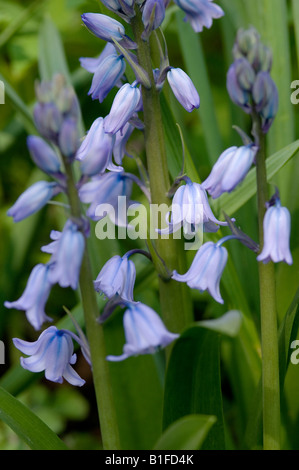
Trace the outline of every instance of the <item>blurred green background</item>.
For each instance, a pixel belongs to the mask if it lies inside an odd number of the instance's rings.
[[[60,208],[49,205],[39,213],[15,225],[6,215],[8,209],[27,186],[44,177],[34,166],[26,146],[26,135],[36,132],[30,115],[35,100],[34,87],[36,79],[49,78],[51,72],[65,69],[77,93],[81,106],[84,126],[87,130],[96,117],[108,114],[115,91],[103,103],[93,102],[87,95],[91,82],[91,74],[80,68],[79,57],[97,57],[105,43],[91,35],[82,24],[80,15],[85,12],[106,12],[99,1],[65,0],[14,1],[0,0],[0,78],[6,85],[5,105],[0,105],[0,211],[0,337],[6,344],[6,365],[0,365],[0,379],[16,395],[61,435],[71,448],[101,448],[90,370],[80,355],[76,369],[88,383],[79,391],[67,385],[58,386],[41,381],[37,384],[30,373],[19,381],[10,379],[10,371],[18,370],[19,354],[12,346],[11,337],[35,340],[36,334],[26,320],[23,313],[3,308],[4,301],[20,298],[34,264],[48,260],[39,247],[48,243],[51,229],[60,229],[64,214]],[[299,138],[299,105],[291,105],[291,82],[299,78],[299,0],[218,0],[225,12],[225,17],[213,22],[213,27],[198,36],[182,20],[182,15],[171,2],[163,28],[166,37],[171,65],[183,68],[193,80],[201,97],[201,108],[188,115],[176,102],[166,86],[163,95],[183,133],[187,149],[199,177],[203,180],[222,151],[230,145],[241,145],[241,140],[231,126],[237,125],[250,133],[248,117],[231,104],[226,89],[226,74],[232,59],[231,52],[237,29],[254,25],[273,52],[273,77],[279,89],[280,102],[279,113],[268,138],[268,154],[272,155]],[[247,318],[250,332],[248,343],[242,338],[244,356],[239,356],[240,344],[223,344],[222,367],[223,400],[231,448],[238,448],[250,413],[248,404],[260,375],[259,316],[257,269],[254,255],[237,244],[229,247],[231,260],[221,285],[225,306],[218,305],[208,295],[192,292],[196,319],[218,317],[230,308],[239,308]],[[123,386],[124,390],[119,406],[124,435],[129,428],[131,434],[125,442],[132,449],[134,438],[137,448],[150,447],[158,436],[162,389],[154,357],[133,359],[121,365],[113,365],[112,372],[116,387]],[[290,208],[292,219],[291,248],[295,263],[290,267],[283,264],[277,266],[278,306],[280,323],[298,288],[299,261],[298,238],[299,230],[298,201],[299,156],[290,160],[271,182],[279,185],[283,204]],[[283,401],[286,447],[299,449],[299,366],[289,365]],[[159,311],[156,279],[146,261],[137,260],[138,282],[135,296]],[[94,276],[107,259],[132,247],[132,241],[95,241],[93,246]],[[63,318],[63,304],[70,309],[77,307],[77,293],[54,286],[46,310],[57,321]],[[255,198],[250,198],[234,214],[241,229],[257,240],[257,224]],[[0,422],[0,449],[25,448],[12,431]],[[117,317],[107,325],[107,341],[109,352],[122,336],[121,319]],[[141,135],[136,132],[130,142],[130,150],[144,161],[144,152]],[[126,381],[136,380],[134,396],[126,395]],[[148,395],[152,401],[152,409],[140,411]],[[137,170],[131,160],[125,159],[126,169],[133,171]],[[169,132],[168,150],[171,154],[171,137],[174,129]],[[221,206],[215,206],[216,215],[221,215]],[[134,404],[140,412],[135,416]],[[130,427],[126,421],[130,415]],[[180,158],[179,140],[177,150]]]

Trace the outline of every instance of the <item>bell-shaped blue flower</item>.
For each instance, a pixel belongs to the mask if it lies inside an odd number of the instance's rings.
[[[126,68],[126,64],[122,55],[117,55],[116,52],[107,56],[100,64],[97,68],[94,74],[91,87],[88,94],[92,97],[93,100],[98,99],[101,104],[113,87],[117,85],[124,74]]]
[[[201,292],[206,291],[219,303],[224,303],[220,293],[220,280],[227,261],[228,256],[226,248],[220,245],[220,243],[215,244],[212,242],[205,242],[200,248],[196,254],[190,267],[186,274],[181,275],[174,271],[172,277],[175,280],[181,282],[186,282],[190,288],[197,289]]]
[[[100,56],[93,58],[87,57],[83,57],[79,58],[81,66],[86,70],[91,73],[95,73],[97,69],[104,60],[109,56],[116,53],[116,50],[113,44],[109,43],[107,43],[100,55]]]
[[[75,290],[78,284],[82,260],[85,247],[85,242],[83,234],[79,230],[77,225],[70,220],[68,220],[65,225],[60,237],[56,239],[55,247],[50,261],[51,267],[49,277],[52,284],[58,283],[62,287],[70,287]]]
[[[234,146],[229,148],[222,153],[214,165],[210,174],[206,180],[202,183],[202,187],[207,190],[210,196],[215,199],[225,192],[231,192],[243,181],[253,163],[257,151],[257,147],[251,144],[250,145],[238,147]]]
[[[206,232],[214,232],[218,230],[218,225],[226,226],[228,222],[222,222],[216,219],[210,207],[205,189],[199,183],[193,183],[188,177],[186,180],[186,184],[179,187],[175,193],[172,201],[170,222],[169,223],[169,227],[160,231],[162,233],[170,233],[175,232],[183,226],[184,234],[193,235],[201,225]]]
[[[105,119],[99,116],[93,123],[76,154],[76,159],[81,161],[81,171],[83,175],[93,176],[102,173],[107,169],[117,171],[122,171],[122,167],[116,167],[112,161],[112,155],[115,139],[113,135],[105,133],[104,126]]]
[[[74,353],[74,348],[71,334],[66,330],[58,330],[55,326],[51,326],[42,332],[37,341],[33,342],[24,341],[14,337],[13,342],[16,348],[20,350],[24,354],[31,357],[23,358],[21,356],[20,361],[23,368],[32,372],[38,372],[45,371],[45,376],[48,380],[59,383],[62,383],[64,379],[71,384],[77,386],[82,386],[85,382],[71,366],[76,363],[77,357]]]
[[[189,112],[193,111],[195,108],[199,108],[200,104],[200,99],[197,91],[191,79],[182,69],[178,68],[171,68],[167,73],[167,79],[170,86],[176,98],[185,109]]]
[[[159,315],[151,308],[139,302],[135,303],[128,303],[123,320],[126,342],[123,348],[123,355],[117,356],[107,355],[107,360],[116,362],[117,361],[121,361],[132,356],[147,354],[153,354],[160,348],[164,348],[179,337],[179,334],[172,333],[167,330]]]
[[[22,193],[13,206],[8,210],[7,215],[13,217],[14,222],[18,222],[22,220],[41,209],[51,199],[61,191],[61,189],[55,182],[39,181],[31,186]]]
[[[62,154],[69,159],[73,159],[80,145],[79,138],[78,124],[76,119],[68,117],[64,120],[61,127],[58,139],[58,144]]]
[[[223,10],[217,5],[213,3],[213,0],[174,0],[177,5],[187,14],[185,20],[190,22],[191,26],[195,32],[202,32],[204,27],[208,28],[212,27],[213,19],[221,18],[224,14]]]
[[[140,104],[141,97],[141,93],[136,83],[131,85],[127,83],[120,88],[115,97],[109,114],[105,119],[105,125],[104,123],[105,132],[109,133],[114,134],[123,128],[125,125],[136,112]]]
[[[38,167],[48,174],[57,175],[60,171],[61,163],[59,158],[57,154],[49,144],[45,142],[45,140],[38,136],[30,135],[27,139],[27,145],[33,161]]]
[[[134,125],[132,125],[129,121],[123,128],[122,130],[118,131],[115,135],[115,139],[113,147],[113,156],[115,161],[117,165],[121,165],[124,157],[127,153],[126,146],[129,139],[134,129]]]
[[[40,102],[35,105],[33,112],[34,121],[37,128],[42,137],[51,141],[57,143],[58,136],[63,120],[63,116],[61,112],[56,105],[52,102]]]
[[[124,215],[118,211],[119,202],[119,198],[125,198],[128,205],[132,189],[132,179],[128,177],[125,173],[115,172],[108,172],[93,178],[90,182],[83,184],[79,191],[80,200],[84,203],[90,203],[87,213],[88,217],[95,221],[100,220],[107,215],[110,217],[113,222],[121,226],[127,226],[126,215],[126,210]],[[101,211],[101,205],[105,210]]]
[[[118,42],[122,40],[125,34],[125,30],[122,24],[116,20],[110,17],[103,14],[95,13],[84,13],[81,17],[84,23],[91,32],[98,37],[106,41],[110,42],[114,39]]]
[[[289,246],[290,242],[291,219],[290,214],[287,208],[281,206],[279,198],[276,203],[268,208],[264,217],[263,226],[264,235],[263,248],[256,260],[266,263],[272,260],[273,262],[277,263],[283,261],[291,265],[293,261]]]
[[[133,301],[133,292],[136,275],[135,263],[125,255],[121,257],[117,255],[111,258],[103,267],[94,282],[94,287],[97,292],[101,292],[110,299],[117,294],[124,300],[129,301]]]
[[[256,75],[254,70],[248,60],[244,58],[239,59],[235,60],[228,70],[226,83],[228,92],[232,101],[243,109],[244,112],[249,113],[251,112],[252,106],[251,98],[252,96],[252,91],[255,81]]]
[[[269,73],[264,71],[259,72],[256,78],[253,89],[253,101],[254,101],[256,110],[260,115],[262,119],[262,129],[264,133],[268,132],[278,111],[278,91],[276,86]]]
[[[33,269],[30,275],[25,289],[22,295],[18,300],[11,302],[6,301],[4,304],[6,308],[21,310],[25,310],[27,319],[32,326],[37,330],[39,330],[44,322],[53,320],[45,314],[45,306],[51,290],[52,284],[50,281],[49,276],[50,269],[49,265],[37,264]]]
[[[148,33],[153,30],[157,29],[162,23],[165,17],[165,7],[164,0],[146,0],[143,7],[142,16],[142,20],[145,27],[145,31]]]

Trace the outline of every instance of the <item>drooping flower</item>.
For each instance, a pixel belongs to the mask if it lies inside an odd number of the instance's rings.
[[[79,191],[80,200],[84,203],[91,203],[87,211],[87,216],[96,221],[101,219],[107,215],[110,217],[113,222],[121,226],[127,226],[126,211],[119,211],[119,202],[120,198],[125,199],[127,205],[128,204],[132,189],[132,180],[126,173],[120,172],[108,172],[93,178],[92,180],[82,186]]]
[[[95,291],[104,293],[109,298],[111,298],[117,294],[123,299],[127,301],[133,301],[133,292],[136,275],[135,263],[129,259],[126,255],[122,257],[115,255],[105,264],[94,282]]]
[[[231,192],[243,181],[253,163],[257,151],[257,147],[251,144],[250,145],[238,147],[234,146],[229,148],[222,153],[214,165],[210,174],[206,180],[202,183],[202,187],[206,190],[213,199],[217,198],[225,192]]]
[[[33,269],[30,275],[25,289],[22,295],[18,300],[11,302],[6,301],[4,304],[6,308],[12,308],[25,311],[27,319],[32,326],[37,330],[39,330],[44,322],[53,320],[45,314],[45,306],[49,296],[52,286],[52,284],[49,279],[49,273],[50,269],[49,265],[37,264]]]
[[[248,60],[242,57],[234,61],[228,70],[226,83],[228,92],[231,99],[234,103],[242,108],[245,113],[250,113],[252,109],[252,91],[255,81],[256,75],[254,70]]]
[[[282,207],[279,199],[277,199],[274,205],[269,207],[266,212],[263,223],[264,235],[263,248],[260,254],[258,255],[257,260],[266,263],[272,260],[275,263],[284,261],[288,264],[292,264],[293,261],[289,246],[290,240],[291,220],[289,211],[286,207]]]
[[[125,34],[125,30],[122,24],[116,20],[106,15],[97,13],[84,13],[81,17],[84,23],[91,32],[101,39],[105,41],[112,41],[112,38],[118,41],[122,40]]]
[[[145,27],[145,31],[148,33],[156,29],[161,25],[164,20],[165,16],[165,7],[164,0],[146,0],[143,7],[142,16],[142,20]]]
[[[99,116],[93,123],[76,154],[76,158],[81,162],[81,171],[83,175],[93,176],[102,173],[107,169],[117,171],[121,171],[123,167],[116,167],[112,161],[112,155],[115,139],[114,135],[105,133],[104,126],[105,119]]]
[[[112,89],[112,88],[118,84],[123,76],[126,68],[126,64],[122,55],[117,55],[116,50],[115,53],[107,56],[100,64],[95,71],[94,74],[91,87],[88,94],[92,97],[93,100],[98,99],[101,104]]]
[[[58,330],[55,326],[51,326],[42,332],[37,341],[33,342],[24,341],[14,337],[13,342],[16,348],[20,350],[24,354],[31,357],[23,358],[21,356],[20,361],[23,368],[32,372],[38,372],[45,371],[45,376],[48,380],[59,383],[62,383],[64,379],[71,384],[77,386],[82,386],[85,382],[71,366],[76,363],[77,357],[73,352],[74,348],[71,334],[66,330]]]
[[[197,289],[202,292],[207,290],[212,297],[219,303],[224,303],[220,293],[220,282],[221,276],[226,264],[228,255],[225,247],[221,246],[220,242],[215,244],[212,242],[205,242],[200,248],[196,254],[191,265],[187,273],[181,275],[174,271],[172,277],[175,280],[181,282],[186,282],[189,287],[192,288]]]
[[[108,42],[101,53],[99,57],[93,58],[87,57],[83,57],[79,58],[81,66],[89,72],[91,73],[95,73],[97,69],[104,60],[109,56],[116,53],[116,49],[115,49],[114,45]]]
[[[141,93],[136,83],[131,84],[127,83],[120,88],[115,97],[109,114],[106,117],[104,126],[105,132],[113,134],[121,130],[134,114],[137,110],[140,104],[141,97]]]
[[[174,0],[177,5],[187,14],[185,20],[190,22],[191,26],[196,33],[201,32],[204,27],[208,28],[212,27],[213,19],[221,18],[224,14],[223,10],[216,4],[213,3],[213,0]]]
[[[113,147],[113,156],[115,161],[117,165],[121,165],[124,157],[127,153],[126,148],[127,143],[131,135],[134,130],[134,125],[129,122],[123,127],[123,129],[118,131],[115,135],[115,139]]]
[[[79,230],[77,225],[70,220],[68,220],[65,225],[63,230],[60,236],[56,238],[56,243],[52,252],[52,256],[50,261],[51,267],[49,275],[50,280],[53,284],[57,283],[62,287],[70,287],[75,290],[78,284],[83,254],[85,246],[85,242],[83,234]]]
[[[128,303],[123,320],[126,342],[123,348],[123,354],[119,356],[115,356],[111,355],[107,356],[107,360],[115,362],[124,360],[132,356],[155,353],[160,348],[165,347],[179,337],[179,334],[172,333],[167,330],[159,315],[151,308],[140,302]]]
[[[252,96],[255,104],[256,110],[260,115],[262,119],[262,129],[264,133],[268,132],[272,124],[277,113],[278,107],[278,91],[276,86],[269,73],[264,71],[258,73],[254,84]]]
[[[228,222],[222,222],[216,219],[209,205],[207,194],[203,186],[197,183],[193,183],[189,178],[186,178],[186,184],[179,187],[176,191],[173,198],[171,209],[171,215],[170,220],[168,223],[169,227],[160,231],[162,233],[171,233],[175,232],[183,226],[184,234],[193,235],[201,225],[206,232],[214,232],[218,230],[218,225],[226,226]]]
[[[13,217],[14,222],[18,222],[22,220],[41,209],[42,207],[46,205],[49,200],[60,192],[61,188],[54,182],[40,181],[35,183],[23,192],[19,197],[13,206],[8,210],[7,215]]]
[[[46,173],[54,175],[59,174],[60,170],[61,163],[57,154],[54,150],[45,140],[38,136],[30,135],[27,139],[27,145],[33,161],[36,165]]]
[[[193,111],[195,108],[199,108],[200,104],[200,99],[197,91],[191,79],[182,69],[178,68],[171,68],[167,73],[167,79],[170,86],[176,98],[185,109],[189,112]]]

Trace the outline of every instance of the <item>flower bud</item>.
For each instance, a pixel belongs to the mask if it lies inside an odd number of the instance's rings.
[[[48,174],[52,174],[54,175],[60,171],[60,161],[58,156],[51,146],[45,142],[42,138],[34,135],[32,135],[27,137],[27,145],[32,158],[36,165],[41,169]]]
[[[114,39],[118,41],[122,40],[125,34],[125,30],[122,24],[116,20],[105,15],[97,13],[86,13],[81,16],[84,23],[91,32],[101,39],[110,42]]]
[[[105,58],[100,64],[97,68],[94,74],[91,87],[88,94],[92,96],[92,99],[98,99],[101,104],[110,91],[120,80],[123,76],[126,68],[126,64],[123,58],[123,56],[119,56],[115,53]]]
[[[63,122],[59,136],[58,142],[61,152],[65,157],[70,158],[74,157],[75,154],[78,149],[79,145],[79,135],[77,121],[72,118],[66,118]]]
[[[162,23],[165,17],[165,9],[164,0],[146,0],[143,9],[142,15],[142,19],[145,29],[148,33],[158,28]]]
[[[255,81],[255,73],[252,67],[248,61],[244,58],[240,58],[235,61],[230,67],[227,74],[227,89],[231,99],[235,104],[239,106],[247,113],[251,112],[251,91]]]
[[[200,99],[196,89],[191,79],[182,69],[178,68],[171,68],[167,73],[167,79],[170,86],[176,98],[185,109],[189,112],[193,111],[194,108],[199,108],[200,104]]]
[[[269,73],[267,72],[259,72],[256,78],[253,89],[253,100],[255,104],[256,110],[262,118],[262,129],[264,133],[267,133],[270,128],[277,113],[278,107],[278,91],[276,86]]]
[[[120,88],[115,97],[109,114],[105,120],[104,126],[105,132],[109,133],[114,134],[118,131],[123,128],[136,111],[140,103],[141,94],[140,90],[136,86],[126,83]]]

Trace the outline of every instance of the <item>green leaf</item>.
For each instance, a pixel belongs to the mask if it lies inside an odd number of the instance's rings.
[[[218,212],[223,211],[230,216],[234,214],[239,209],[252,197],[256,194],[256,169],[252,168],[241,185],[236,188],[233,192],[224,194],[217,199],[210,201],[213,209]],[[271,156],[266,160],[267,176],[269,183],[283,166],[287,164],[293,157],[297,155],[299,148],[299,140],[296,141],[285,147]]]
[[[168,427],[159,439],[154,448],[156,450],[196,450],[200,449],[211,428],[216,421],[216,417],[212,416],[196,415],[189,415],[178,420]]]
[[[184,332],[174,345],[170,358],[166,377],[164,403],[163,428],[167,428],[173,423],[184,416],[192,414],[201,414],[215,416],[217,420],[207,437],[204,444],[205,449],[221,450],[225,448],[225,442],[220,372],[220,342],[221,334],[229,332],[230,336],[236,335],[240,326],[240,315],[235,312],[227,312],[222,318],[203,322],[197,322]]]
[[[52,430],[23,404],[2,388],[0,388],[0,419],[6,423],[32,450],[67,450],[66,446]]]

